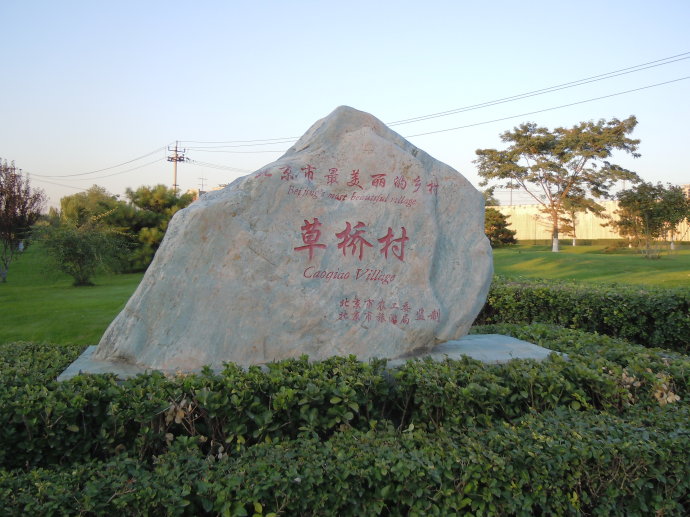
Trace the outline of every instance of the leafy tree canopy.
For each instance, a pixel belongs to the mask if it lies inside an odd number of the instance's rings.
[[[516,231],[509,229],[508,217],[501,213],[500,211],[493,208],[487,208],[485,211],[485,233],[489,239],[492,248],[514,244],[518,243],[515,238]]]
[[[146,269],[163,238],[170,220],[177,211],[189,205],[193,199],[191,195],[186,194],[179,196],[170,188],[160,184],[155,186],[143,186],[136,189],[127,189],[125,196],[127,200],[122,200],[108,192],[105,188],[95,185],[84,192],[62,198],[60,219],[64,222],[68,222],[77,228],[89,223],[93,217],[97,217],[99,222],[105,225],[112,231],[129,237],[132,245],[128,260],[128,270],[141,270]]]
[[[619,206],[615,213],[619,218],[609,224],[615,227],[622,236],[631,238],[637,247],[644,246],[643,254],[647,258],[658,258],[660,254],[660,249],[652,244],[668,235],[672,236],[679,224],[690,217],[690,202],[685,196],[681,188],[677,186],[657,184],[643,182],[630,189],[624,190],[617,194]]]
[[[500,204],[499,200],[495,196],[495,187],[491,187],[484,190],[483,194],[485,202],[485,206],[499,206]]]
[[[60,201],[60,215],[63,220],[69,221],[76,226],[80,226],[87,223],[93,216],[97,216],[114,209],[119,203],[117,197],[111,194],[103,187],[94,185],[85,191],[63,197]]]
[[[37,227],[42,243],[57,269],[73,277],[73,286],[93,286],[92,279],[97,272],[104,270],[113,271],[119,270],[128,247],[120,235],[105,225],[99,222],[97,217],[93,217],[79,226],[69,221]]]
[[[131,257],[131,268],[135,270],[145,269],[151,261],[163,238],[169,222],[175,213],[188,205],[193,201],[193,197],[188,194],[179,195],[173,190],[164,185],[160,184],[155,186],[142,186],[135,190],[127,189],[126,196],[130,201],[131,205],[135,208],[142,224],[137,228],[133,228],[137,233],[137,240],[138,244]]]
[[[510,145],[504,150],[488,149],[478,149],[476,162],[483,187],[491,181],[498,182],[496,186],[508,188],[518,187],[527,192],[549,217],[552,225],[553,251],[558,251],[558,239],[559,225],[566,201],[581,202],[588,198],[610,197],[609,191],[619,180],[639,181],[638,175],[608,161],[615,151],[622,151],[638,157],[637,149],[640,141],[628,137],[637,124],[636,118],[632,116],[622,121],[617,119],[582,122],[570,128],[559,127],[553,130],[529,122],[501,134],[502,141]]]
[[[31,234],[31,227],[38,219],[45,202],[45,196],[42,190],[32,188],[28,179],[23,176],[21,170],[16,168],[13,162],[0,162],[0,281],[6,282],[8,271],[11,263],[22,248],[28,245],[28,239]]]

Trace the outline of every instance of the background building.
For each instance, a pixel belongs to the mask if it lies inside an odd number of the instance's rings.
[[[551,240],[551,223],[548,217],[540,211],[541,205],[534,204],[532,205],[492,206],[497,210],[508,217],[509,229],[517,231],[515,238],[520,242]],[[614,228],[601,226],[608,220],[589,213],[577,214],[575,230],[577,240],[622,239]],[[679,241],[690,241],[690,229],[687,221],[679,225],[675,239]],[[605,215],[615,219],[614,213],[617,208],[617,201],[599,202],[605,208]],[[572,237],[561,231],[558,239],[565,241]],[[685,185],[684,188],[690,189],[690,185]]]

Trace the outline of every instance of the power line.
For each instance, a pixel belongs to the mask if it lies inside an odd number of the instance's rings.
[[[248,147],[253,147],[265,145],[274,145],[294,142],[295,139],[284,139],[286,140],[278,141],[267,142],[252,144],[231,144],[225,145],[203,146],[187,146],[186,149],[197,150],[201,150],[216,149],[225,148]]]
[[[159,158],[155,160],[142,165],[138,166],[122,171],[118,171],[118,172],[102,176],[88,178],[91,179],[99,179],[111,177],[123,174],[149,166],[156,163],[161,162],[165,159]]]
[[[282,153],[286,151],[284,149],[278,150],[272,150],[250,151],[237,151],[216,149],[200,150],[196,149],[197,153],[198,152],[210,152],[217,153],[240,154],[251,154],[274,153]],[[291,143],[291,141],[285,143]],[[195,150],[192,147],[191,150]],[[190,148],[186,148],[189,150]]]
[[[580,79],[540,89],[481,103],[436,113],[394,121],[386,124],[390,126],[399,125],[416,122],[483,108],[547,93],[599,81],[680,61],[690,59],[690,52],[686,52],[660,59]],[[266,145],[292,142],[300,137],[282,137],[278,138],[246,140],[211,141],[197,141],[185,140],[184,143],[209,144],[244,144],[242,145],[218,145],[217,148],[259,145]],[[196,147],[198,151],[206,148]],[[279,151],[265,151],[269,152],[281,152]],[[212,149],[217,147],[207,147]],[[500,121],[505,119],[496,119]]]
[[[474,123],[456,127],[432,131],[405,136],[405,138],[411,138],[444,132],[447,132],[507,120],[555,110],[604,99],[665,85],[684,80],[690,79],[690,76],[645,86],[611,94],[583,100],[530,112]],[[229,153],[246,152],[248,151],[232,151],[209,150],[201,152],[224,152]],[[285,152],[278,150],[273,151],[253,151],[258,153],[267,152]]]
[[[287,140],[291,141],[296,139],[300,137],[294,136],[296,137],[290,137],[272,138],[266,139],[244,140],[216,141],[201,141],[181,140],[180,143],[190,143],[213,144],[218,144],[251,143],[259,142],[278,143],[283,143],[281,142],[270,142],[276,140]]]
[[[557,85],[516,95],[459,108],[422,116],[404,119],[386,124],[390,126],[406,124],[450,115],[505,103],[548,93],[624,75],[660,66],[687,59],[690,59],[689,52],[666,58],[626,68]]]
[[[230,172],[249,173],[253,171],[233,167],[210,163],[202,162],[188,158],[186,159],[187,163],[189,163],[200,166],[205,167],[228,171]]]
[[[578,80],[495,100],[455,109],[392,122],[387,125],[398,125],[422,121],[518,100],[550,92],[581,85],[672,63],[690,58],[690,51],[665,58],[585,78]],[[289,143],[293,142],[299,137],[283,137],[251,140],[207,141],[186,140],[180,142],[203,144],[212,144],[207,146],[193,146],[188,148],[200,152],[215,152],[239,154],[281,153],[285,150],[271,150],[251,151],[227,150],[227,148],[248,147]],[[690,76],[602,96],[525,113],[449,128],[410,135],[405,138],[410,138],[451,131],[527,116],[630,93],[685,80]],[[137,161],[165,150],[168,146],[163,146],[143,155],[112,166],[86,172],[64,175],[52,175],[32,174],[39,178],[74,178],[114,169]],[[207,167],[236,172],[248,173],[248,170],[185,159],[188,162]],[[94,177],[89,179],[100,179],[125,173],[145,167],[162,160],[162,158],[143,165],[104,176]]]
[[[34,176],[50,178],[62,178],[82,176],[93,174],[104,171],[109,170],[134,162],[152,155],[158,152],[166,150],[166,146],[157,148],[157,149],[148,153],[133,159],[123,162],[119,164],[96,170],[82,173],[63,175],[49,175],[33,174]]]
[[[78,187],[71,185],[67,185],[50,181],[49,181],[42,179],[35,179],[36,182],[40,183],[44,183],[58,186],[62,187],[69,188],[81,191],[86,190],[82,187]]]
[[[151,165],[159,162],[163,161],[163,158],[157,158],[157,159],[147,163],[134,167],[121,171],[110,174],[95,177],[83,178],[67,179],[67,181],[89,181],[99,179],[107,178],[123,174],[137,170]],[[40,181],[45,181],[44,179]]]
[[[690,79],[690,76],[680,78],[642,87],[584,100],[525,113],[490,120],[466,125],[410,135],[405,136],[405,138],[410,138],[451,131],[507,120],[526,116],[545,112],[563,108],[612,97],[647,89],[672,83],[684,80]]]

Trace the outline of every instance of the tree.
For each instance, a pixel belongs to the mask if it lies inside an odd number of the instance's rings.
[[[514,238],[516,231],[508,229],[509,224],[506,216],[499,211],[493,208],[486,208],[485,213],[485,233],[489,239],[492,248],[518,243]]]
[[[6,282],[9,266],[21,250],[28,245],[28,240],[31,234],[31,228],[38,219],[45,203],[45,196],[42,190],[31,188],[29,179],[22,176],[21,170],[15,167],[14,162],[9,163],[0,161],[0,281]]]
[[[499,200],[494,196],[495,187],[491,187],[486,189],[482,192],[484,197],[485,202],[485,206],[499,206],[500,204]]]
[[[680,187],[669,185],[665,187],[659,183],[655,184],[643,182],[634,187],[620,192],[617,196],[619,208],[614,212],[619,218],[610,223],[623,236],[630,237],[634,240],[636,247],[644,246],[643,255],[647,258],[659,258],[661,249],[652,245],[670,233],[673,234],[678,224],[689,217],[690,204]]]
[[[109,217],[114,214],[113,209],[121,205],[125,205],[124,202],[118,201],[117,197],[111,194],[103,187],[94,185],[85,191],[63,197],[60,201],[60,216],[62,220],[69,221],[76,226],[81,226],[89,222],[92,217],[101,215],[110,211]],[[111,221],[106,219],[103,223],[111,224]]]
[[[192,196],[187,194],[179,196],[171,189],[164,185],[142,186],[135,190],[127,189],[126,196],[129,202],[119,199],[102,187],[95,185],[86,191],[61,198],[60,219],[79,228],[93,217],[98,217],[101,224],[106,226],[116,233],[126,236],[131,244],[127,270],[132,271],[144,270],[150,263],[165,234],[170,218],[179,210],[192,203]]]
[[[502,141],[510,144],[505,150],[487,149],[478,149],[476,162],[483,187],[491,180],[502,181],[497,186],[511,188],[517,186],[527,192],[542,208],[549,218],[552,229],[552,251],[559,251],[559,228],[566,198],[584,200],[591,196],[597,198],[610,197],[609,192],[618,180],[640,181],[636,174],[608,161],[614,150],[623,151],[638,157],[637,150],[639,141],[628,137],[637,124],[636,118],[632,116],[622,121],[617,119],[583,122],[570,128],[559,127],[552,131],[532,123],[525,123],[501,135]]]
[[[127,250],[124,240],[111,229],[99,222],[98,217],[93,217],[79,227],[70,221],[53,221],[53,224],[37,227],[38,232],[42,243],[58,270],[67,274],[74,279],[73,286],[91,286],[93,275],[102,270],[117,270],[121,264],[123,257]]]
[[[140,225],[136,227],[131,227],[132,232],[136,232],[137,246],[131,256],[131,267],[135,270],[145,269],[149,265],[165,234],[169,221],[176,212],[190,204],[194,200],[191,194],[178,195],[174,190],[160,184],[153,187],[145,186],[140,187],[136,190],[127,189],[126,195],[132,205],[136,210]]]
[[[563,201],[562,213],[560,219],[560,229],[567,235],[572,236],[572,245],[577,246],[577,236],[576,231],[578,214],[589,212],[599,217],[608,218],[605,214],[604,216],[605,208],[592,199],[582,195],[575,196],[569,195]]]

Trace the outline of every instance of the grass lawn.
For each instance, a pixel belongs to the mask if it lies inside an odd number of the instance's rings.
[[[517,245],[513,247],[494,249],[494,259],[495,273],[508,278],[521,278],[556,280],[570,280],[593,283],[651,285],[666,287],[690,287],[690,246],[686,245],[671,253],[665,253],[660,259],[654,260],[645,259],[638,252],[624,248],[616,249],[604,246],[562,246],[560,253],[552,253],[550,246]]]
[[[19,341],[46,342],[61,344],[97,344],[106,328],[118,312],[122,309],[142,278],[142,274],[104,275],[95,278],[95,286],[74,288],[70,277],[50,270],[41,249],[37,246],[32,246],[10,266],[7,284],[0,283],[0,343]]]
[[[75,288],[70,277],[51,271],[39,246],[33,246],[11,265],[7,284],[0,284],[0,343],[23,341],[89,345],[97,344],[108,325],[124,306],[142,278],[142,274],[104,275],[95,278],[96,286]],[[559,254],[552,253],[547,246],[520,245],[513,247],[494,250],[495,272],[502,276],[589,282],[654,285],[672,287],[690,287],[690,247],[663,256],[658,260],[646,260],[636,253],[625,249],[609,253],[604,246],[564,246]]]

